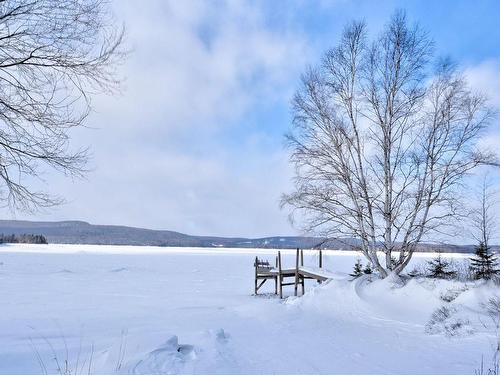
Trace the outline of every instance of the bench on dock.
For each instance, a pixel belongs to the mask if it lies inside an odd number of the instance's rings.
[[[282,263],[281,252],[276,256],[275,267],[270,266],[269,261],[260,259],[256,256],[254,265],[255,269],[255,295],[257,295],[259,290],[267,280],[274,280],[275,288],[275,294],[279,294],[281,299],[283,296],[283,286],[289,286],[294,285],[294,295],[298,296],[298,287],[301,286],[303,296],[305,289],[305,279],[313,279],[320,283],[330,279],[330,274],[323,269],[322,254],[322,250],[319,250],[319,267],[304,267],[304,255],[303,250],[296,249],[296,257],[295,268],[283,268]],[[293,281],[287,281],[287,279],[293,279]]]
[[[275,294],[277,294],[277,287],[278,273],[276,272],[276,268],[272,267],[267,260],[262,260],[257,257],[256,256],[254,265],[255,269],[255,295],[257,295],[259,290],[264,284],[268,280],[274,280],[275,284]],[[278,264],[278,260],[276,260],[276,265]],[[258,281],[262,280],[259,285]]]

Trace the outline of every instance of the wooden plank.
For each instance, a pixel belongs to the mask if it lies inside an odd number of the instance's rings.
[[[263,279],[261,283],[257,286],[256,293],[255,293],[257,296],[257,292],[263,285],[267,280],[268,279]]]
[[[313,271],[301,269],[300,268],[299,273],[302,275],[309,278],[318,280],[325,281],[329,279],[328,277],[322,274],[314,273]]]
[[[285,276],[294,276],[295,274],[295,269],[282,269],[281,272],[282,275]],[[277,270],[278,271],[274,270],[276,271],[271,271],[271,273],[275,272],[279,273],[281,271]]]
[[[257,278],[258,280],[267,279],[265,280],[273,279],[276,277],[273,275],[258,275]]]

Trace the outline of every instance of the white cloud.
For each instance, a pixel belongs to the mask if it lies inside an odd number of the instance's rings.
[[[220,126],[237,117],[252,105],[256,97],[281,98],[283,91],[287,89],[290,76],[300,71],[305,42],[298,36],[270,30],[266,27],[264,15],[256,6],[251,6],[245,2],[221,2],[211,6],[208,2],[188,1],[149,1],[146,6],[137,7],[137,2],[119,2],[119,14],[127,21],[129,41],[135,51],[126,66],[127,94],[117,102],[113,98],[98,103],[97,108],[102,114],[110,104],[131,127],[131,134],[152,130],[155,135],[189,127],[207,127]],[[135,122],[142,124],[138,128]]]
[[[97,130],[79,129],[73,135],[74,145],[91,145],[95,157],[92,164],[95,168],[86,181],[70,181],[61,176],[48,174],[46,189],[66,197],[70,203],[45,214],[37,215],[38,219],[82,219],[97,223],[109,223],[168,229],[197,234],[257,236],[261,235],[294,233],[278,206],[280,194],[289,190],[292,173],[280,137],[288,125],[281,115],[276,123],[273,109],[286,110],[291,93],[306,63],[317,63],[320,52],[332,42],[329,35],[313,41],[314,33],[305,36],[296,22],[312,3],[298,0],[286,6],[266,1],[253,1],[149,0],[140,4],[131,0],[114,1],[118,20],[126,21],[129,42],[134,51],[122,69],[127,78],[124,95],[114,97],[99,97],[94,100],[96,112],[90,119],[89,126]],[[491,60],[465,69],[472,85],[490,95],[493,105],[500,109],[500,61]],[[497,120],[484,140],[484,144],[499,149],[500,132]],[[341,27],[342,23],[331,23],[331,31]],[[314,6],[323,4],[318,0]]]
[[[474,66],[469,67],[465,70],[465,74],[472,88],[486,95],[489,99],[489,103],[494,109],[500,113],[500,61],[494,60],[488,60]],[[497,115],[481,141],[481,145],[496,152],[500,155],[500,119]]]
[[[94,155],[92,164],[95,168],[86,181],[72,182],[60,176],[48,175],[46,189],[66,197],[69,203],[45,214],[37,215],[38,219],[80,219],[98,223],[109,223],[168,229],[197,234],[257,236],[292,232],[285,213],[279,210],[279,195],[288,189],[291,174],[282,145],[282,139],[273,126],[284,128],[289,124],[255,124],[248,120],[259,107],[287,106],[296,79],[303,67],[308,45],[298,32],[273,28],[263,8],[263,3],[242,1],[205,2],[201,1],[151,1],[140,3],[130,0],[115,2],[117,18],[125,21],[128,31],[128,41],[134,51],[122,69],[126,79],[124,95],[116,97],[99,97],[94,100],[96,113],[89,118],[89,126],[96,130],[80,129],[74,133],[74,145],[91,145]]]

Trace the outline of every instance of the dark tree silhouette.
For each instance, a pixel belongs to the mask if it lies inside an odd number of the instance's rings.
[[[363,267],[360,259],[357,259],[357,260],[353,268],[353,272],[349,275],[351,276],[355,278],[356,278],[364,274],[363,269]]]
[[[480,242],[479,246],[476,247],[475,256],[470,259],[471,264],[470,265],[471,272],[475,279],[487,279],[487,280],[495,278],[498,275],[500,275],[500,269],[498,263],[498,259],[488,246],[482,242]]]
[[[456,272],[450,269],[450,263],[442,258],[440,253],[438,253],[438,256],[432,260],[427,262],[428,266],[428,276],[432,278],[448,279],[454,277],[456,274]]]
[[[0,191],[0,200],[14,208],[29,209],[57,204],[61,200],[44,192],[34,191],[28,184],[31,177],[39,178],[42,166],[58,169],[68,175],[78,176],[84,172],[88,154],[86,149],[72,151],[69,146],[69,129],[83,125],[91,109],[91,98],[94,94],[116,92],[120,83],[115,70],[126,52],[122,49],[124,30],[116,27],[110,12],[108,0],[1,0],[0,5],[0,179],[3,184]]]

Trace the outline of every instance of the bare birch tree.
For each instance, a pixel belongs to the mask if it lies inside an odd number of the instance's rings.
[[[469,222],[471,225],[471,234],[478,243],[482,243],[487,248],[489,248],[494,232],[496,225],[497,225],[495,212],[496,204],[496,192],[486,176],[483,179],[477,195],[478,195],[477,199],[476,206],[471,209],[469,215]]]
[[[29,185],[30,178],[39,177],[42,167],[47,166],[71,175],[79,175],[84,171],[88,154],[86,149],[71,151],[69,145],[69,129],[83,125],[91,109],[91,95],[98,93],[111,93],[118,89],[119,82],[115,69],[124,56],[122,47],[123,29],[115,26],[107,0],[0,0],[0,179],[1,183],[0,200],[14,208],[29,209],[56,204],[60,200],[43,192],[33,191]]]
[[[329,237],[354,237],[359,239],[359,249],[383,278],[392,273],[399,274],[408,264],[418,244],[432,232],[441,231],[452,222],[459,206],[459,191],[463,177],[481,163],[495,163],[494,154],[479,152],[475,142],[492,118],[492,112],[486,103],[486,98],[470,90],[465,79],[453,64],[446,60],[433,63],[433,41],[417,26],[409,26],[404,12],[397,12],[377,39],[369,43],[364,23],[355,22],[346,27],[338,46],[326,53],[320,66],[311,69],[302,77],[302,84],[293,101],[293,127],[287,138],[296,172],[294,192],[283,196],[282,205],[292,207],[292,215],[298,211],[305,216],[305,229]]]

